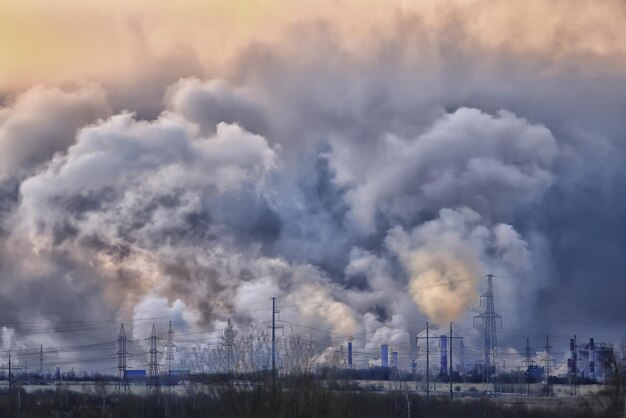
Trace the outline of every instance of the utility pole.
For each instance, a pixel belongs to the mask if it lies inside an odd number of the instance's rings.
[[[474,320],[479,319],[484,320],[484,368],[486,371],[487,382],[491,380],[491,376],[497,376],[498,370],[498,354],[497,345],[496,324],[497,320],[502,320],[501,316],[495,312],[494,294],[493,287],[493,274],[487,274],[487,292],[481,295],[481,305],[483,300],[485,301],[485,312],[481,314],[474,316]],[[496,392],[496,384],[494,379],[494,392]]]
[[[453,354],[452,348],[454,339],[460,339],[460,347],[462,351],[463,345],[462,337],[458,336],[454,337],[452,331],[453,323],[450,321],[449,342],[449,383],[450,399],[453,400],[453,382],[452,378],[453,372]]]
[[[551,368],[551,349],[552,347],[549,342],[549,336],[546,336],[546,344],[544,347],[544,371],[546,378],[546,395],[551,396],[551,386],[550,382]]]
[[[450,400],[452,400],[452,322],[450,322],[450,342],[448,343],[450,346],[450,373],[448,373],[448,376],[450,380]]]
[[[422,337],[416,336],[416,346],[417,346],[419,339],[422,338],[426,340],[426,394],[428,399],[430,395],[430,351],[429,347],[431,338],[435,339],[440,337],[435,336],[431,337],[430,335],[428,322],[426,322],[426,337]]]
[[[129,387],[126,368],[127,370],[127,337],[126,337],[123,323],[122,322],[117,340],[118,345],[116,354],[118,358],[118,363],[117,367],[118,375],[118,380],[116,388],[117,393],[123,392],[125,394],[129,394]],[[40,352],[40,368],[43,369],[43,362],[42,355]]]
[[[426,387],[427,393],[427,398],[429,398],[430,392],[430,377],[429,356],[429,326],[427,321],[426,323],[426,344],[427,356],[426,369],[427,389]]]
[[[271,326],[272,334],[272,385],[273,391],[275,391],[276,383],[276,354],[275,333],[276,329],[281,329],[285,328],[281,325],[277,326],[276,323],[276,316],[280,311],[276,309],[276,298],[272,296],[272,324]]]

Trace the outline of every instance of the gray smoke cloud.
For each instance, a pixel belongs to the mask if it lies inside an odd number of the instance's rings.
[[[609,338],[610,326],[624,322],[621,248],[626,244],[621,226],[624,206],[619,191],[624,179],[623,123],[619,110],[625,99],[614,88],[625,80],[616,74],[599,79],[582,73],[537,73],[537,69],[554,63],[486,58],[477,49],[454,47],[454,42],[430,40],[418,29],[375,43],[364,57],[347,53],[333,32],[314,26],[289,32],[294,39],[279,49],[257,44],[239,54],[228,74],[214,79],[185,78],[195,72],[193,63],[164,77],[156,73],[129,98],[121,86],[92,84],[74,89],[34,87],[0,109],[1,259],[0,316],[9,323],[36,321],[53,330],[46,343],[88,340],[101,332],[75,337],[53,331],[67,320],[114,318],[134,323],[133,337],[145,337],[143,318],[171,316],[179,330],[219,330],[230,317],[241,327],[267,321],[269,297],[277,296],[283,319],[310,327],[296,332],[315,333],[315,328],[336,332],[317,336],[336,343],[337,336],[361,336],[354,346],[374,351],[381,342],[407,347],[425,320],[471,327],[486,273],[496,273],[496,301],[507,327],[499,341],[508,346],[517,344],[521,333],[573,333],[578,322],[584,333]],[[37,335],[21,335],[9,325],[2,331],[4,349],[39,344]],[[537,317],[569,319],[574,323],[544,320],[539,326]]]
[[[438,218],[420,225],[408,233],[397,226],[391,230],[386,240],[387,245],[398,257],[409,274],[408,290],[416,304],[427,314],[430,319],[441,325],[451,321],[460,319],[468,309],[478,303],[478,282],[488,272],[494,270],[516,275],[528,272],[529,264],[527,245],[510,225],[498,224],[491,230],[482,224],[480,215],[467,207],[460,210],[442,209]],[[518,301],[512,298],[509,307],[515,307]]]
[[[75,90],[66,92],[57,88],[35,87],[20,95],[12,102],[0,110],[0,182],[13,177],[23,178],[39,165],[48,162],[56,153],[65,151],[74,143],[76,134],[79,129],[101,118],[109,116],[111,111],[103,89],[96,85],[87,85]]]
[[[391,134],[380,138],[374,146],[374,152],[363,152],[361,160],[353,158],[353,148],[338,141],[329,157],[335,172],[335,181],[339,186],[348,188],[345,199],[349,207],[348,217],[361,229],[370,233],[374,230],[376,214],[383,212],[386,216],[409,220],[417,214],[466,205],[494,219],[500,219],[514,208],[531,203],[549,187],[552,181],[551,164],[557,154],[556,140],[544,126],[535,126],[509,112],[501,111],[494,117],[473,109],[462,108],[439,119],[421,135],[416,138],[400,138]]]

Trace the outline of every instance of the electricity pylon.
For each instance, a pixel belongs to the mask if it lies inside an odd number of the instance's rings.
[[[526,345],[524,351],[525,354],[524,359],[522,362],[522,366],[526,369],[527,390],[527,394],[530,395],[530,390],[531,372],[533,367],[535,363],[532,359],[532,350],[530,346],[529,339],[527,337]]]
[[[487,274],[487,292],[481,295],[481,305],[483,300],[485,301],[485,312],[481,314],[474,316],[474,320],[479,319],[484,320],[484,369],[486,373],[487,382],[492,381],[492,377],[497,375],[498,369],[498,351],[497,347],[496,320],[502,320],[501,316],[495,312],[495,308],[493,286],[493,274]]]
[[[175,360],[174,352],[176,351],[177,347],[174,342],[175,337],[175,333],[173,330],[172,323],[170,319],[168,330],[166,333],[166,343],[164,346],[166,355],[165,359],[165,363],[168,370],[168,387],[171,387],[172,384],[171,373]]]
[[[118,379],[116,387],[116,392],[119,393],[129,394],[129,387],[127,375],[127,337],[126,337],[123,323],[122,322],[117,340],[118,347],[116,352],[118,359],[117,372],[118,370]],[[40,353],[40,369],[43,369],[42,363],[42,353]]]
[[[224,332],[222,337],[223,341],[222,345],[226,352],[226,367],[229,374],[233,371],[234,355],[235,339],[236,333],[233,328],[230,317],[227,322],[227,326]]]
[[[147,391],[160,391],[159,372],[158,354],[160,353],[158,349],[158,342],[161,338],[157,336],[155,326],[153,322],[152,329],[152,333],[150,337],[146,339],[150,342],[150,348],[148,352],[149,358],[148,364],[148,368]]]

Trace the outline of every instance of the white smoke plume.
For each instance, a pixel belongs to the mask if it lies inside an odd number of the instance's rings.
[[[105,93],[98,85],[92,84],[70,91],[63,91],[57,88],[35,87],[18,96],[6,106],[0,109],[0,181],[15,177],[23,178],[39,165],[48,162],[56,152],[63,152],[74,143],[76,134],[79,129],[103,117],[109,116],[111,112]]]
[[[83,128],[66,151],[53,156],[45,167],[24,180],[19,187],[20,199],[7,224],[12,251],[29,256],[25,270],[53,268],[51,259],[63,258],[75,263],[87,262],[100,278],[106,304],[120,310],[118,315],[139,318],[171,310],[183,329],[195,329],[202,323],[215,327],[231,315],[243,324],[256,320],[255,309],[247,308],[276,295],[285,306],[284,315],[303,323],[347,337],[366,334],[368,340],[397,343],[408,337],[406,326],[419,309],[436,323],[457,319],[477,301],[479,279],[488,269],[488,259],[502,264],[527,265],[527,246],[510,250],[520,238],[510,226],[488,224],[541,197],[552,181],[550,166],[557,152],[551,132],[504,111],[492,116],[474,109],[461,109],[438,118],[415,137],[403,138],[391,133],[379,136],[371,145],[381,153],[351,158],[347,148],[351,139],[331,138],[328,151],[319,151],[320,161],[327,161],[327,185],[344,205],[322,218],[312,212],[312,224],[332,222],[355,233],[345,279],[365,275],[365,282],[346,288],[315,264],[315,254],[324,242],[312,242],[289,231],[288,213],[301,212],[285,177],[298,170],[289,143],[284,147],[246,129],[271,134],[264,115],[268,110],[249,92],[233,90],[222,81],[202,83],[194,79],[172,85],[166,96],[170,108],[153,121],[138,121],[132,113],[121,113]],[[395,279],[393,263],[384,252],[359,249],[359,237],[377,233],[376,218],[389,226],[385,246],[400,262],[408,281]],[[289,253],[274,252],[290,241],[312,246],[313,253],[302,260],[289,260]],[[464,204],[463,210],[441,209],[439,218],[423,223],[407,233],[397,222],[407,226],[431,211]],[[211,120],[204,117],[206,108],[217,109]],[[183,306],[181,313],[167,306]]]
[[[468,321],[474,315],[485,273],[496,273],[497,305],[510,310],[505,320],[523,329],[531,319],[518,313],[550,310],[574,315],[571,306],[592,304],[585,313],[607,322],[624,320],[619,293],[576,287],[594,274],[611,285],[623,267],[621,226],[624,204],[617,196],[625,178],[623,136],[624,78],[617,61],[603,70],[570,71],[577,58],[603,55],[602,62],[623,55],[619,47],[608,47],[606,33],[588,45],[567,32],[567,44],[536,45],[532,36],[511,52],[510,42],[496,43],[507,25],[482,30],[489,13],[482,2],[471,2],[454,13],[419,16],[420,10],[399,11],[388,30],[355,42],[333,19],[290,27],[279,40],[246,42],[224,67],[209,67],[191,50],[149,59],[163,65],[137,65],[123,79],[45,87],[34,86],[0,97],[0,319],[11,323],[48,321],[52,331],[47,344],[89,340],[98,334],[77,338],[55,333],[58,325],[69,321],[115,319],[134,323],[133,338],[144,332],[142,317],[171,316],[181,329],[219,331],[229,317],[240,328],[267,322],[270,297],[277,297],[282,319],[298,334],[312,334],[333,346],[353,337],[356,348],[375,351],[381,342],[406,347],[424,322]],[[23,337],[6,327],[2,340],[13,347],[36,344],[36,337]],[[478,3],[481,20],[473,26],[466,12]],[[557,29],[571,12],[559,1]],[[454,15],[464,23],[453,31]]]
[[[417,138],[403,138],[387,134],[376,143],[377,152],[364,155],[363,159],[354,159],[349,145],[338,143],[329,156],[331,166],[336,172],[336,182],[343,187],[350,186],[345,198],[350,208],[349,217],[363,230],[373,232],[376,214],[381,211],[390,216],[408,219],[424,211],[435,211],[439,208],[456,207],[462,204],[499,219],[518,206],[530,203],[540,196],[552,183],[551,164],[557,154],[556,140],[544,126],[533,125],[509,112],[500,112],[494,116],[485,114],[476,109],[461,108],[453,113],[442,117]]]
[[[491,229],[481,223],[482,219],[479,214],[468,208],[463,208],[459,210],[441,209],[438,218],[427,222],[406,233],[401,227],[392,229],[386,239],[387,246],[398,256],[409,275],[408,290],[415,302],[429,318],[440,325],[460,319],[472,307],[478,304],[478,284],[485,274],[491,271],[507,272],[515,274],[522,273],[529,268],[527,245],[515,232],[510,225],[500,224]]]

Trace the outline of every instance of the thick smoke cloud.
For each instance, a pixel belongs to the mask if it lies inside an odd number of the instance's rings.
[[[491,229],[483,225],[480,214],[468,208],[458,210],[442,209],[438,218],[427,222],[407,232],[398,227],[391,229],[385,243],[398,257],[409,274],[408,290],[416,304],[433,320],[441,325],[461,318],[468,309],[476,305],[478,301],[478,281],[492,270],[515,275],[527,273],[529,269],[528,245],[510,225],[498,224]],[[508,307],[515,306],[518,302],[512,301]]]
[[[211,80],[205,83],[195,79],[185,79],[171,86],[166,97],[166,103],[171,111],[182,116],[186,119],[199,124],[204,134],[210,134],[214,133],[219,123],[235,123],[254,133],[265,134],[267,130],[267,122],[265,118],[266,111],[265,107],[255,96],[253,92],[230,87],[224,80]]]
[[[550,57],[550,46],[525,59],[529,44],[509,55],[480,36],[456,42],[477,29],[462,25],[445,37],[409,12],[396,17],[397,31],[384,33],[360,51],[330,22],[291,27],[288,40],[248,44],[218,77],[190,78],[203,72],[193,55],[184,53],[169,70],[141,67],[147,78],[125,92],[128,83],[109,82],[72,88],[34,87],[17,95],[0,109],[0,302],[0,318],[9,324],[1,331],[4,349],[39,345],[37,335],[20,336],[18,324],[29,320],[51,329],[45,344],[88,341],[116,329],[96,330],[78,337],[53,332],[65,322],[83,319],[128,321],[134,339],[146,336],[146,318],[170,317],[177,329],[193,332],[212,329],[216,336],[229,317],[242,329],[267,321],[269,298],[277,296],[282,318],[295,324],[293,330],[333,344],[354,336],[357,349],[376,351],[381,342],[407,347],[426,319],[443,326],[448,320],[470,329],[487,272],[496,274],[496,303],[507,327],[499,338],[504,346],[516,346],[523,334],[576,332],[575,322],[621,324],[626,319],[619,290],[608,295],[602,289],[622,290],[623,201],[617,197],[624,179],[623,119],[620,110],[626,99],[617,89],[626,78],[612,66],[603,76],[567,70],[577,54],[591,54],[569,43],[566,56]],[[586,326],[584,333],[610,338],[610,329]],[[535,326],[536,317],[555,318]]]
[[[50,160],[56,152],[63,152],[73,143],[78,129],[95,121],[99,118],[109,116],[111,112],[104,91],[96,85],[89,85],[73,91],[63,91],[57,88],[35,87],[20,95],[11,103],[0,110],[0,181],[16,177],[23,178],[39,165]]]
[[[508,112],[501,112],[494,118],[475,109],[462,108],[436,121],[425,133],[414,139],[405,139],[390,135],[381,139],[375,146],[378,152],[364,155],[362,159],[353,158],[348,144],[337,144],[329,157],[338,185],[349,189],[345,198],[349,206],[349,218],[361,229],[367,232],[374,231],[376,214],[382,212],[389,216],[410,219],[416,214],[435,211],[441,208],[465,205],[498,220],[514,208],[531,203],[549,187],[552,181],[551,164],[557,154],[556,140],[544,126],[534,126]]]
[[[161,285],[161,267],[176,275],[177,256],[184,263],[203,263],[197,251],[192,251],[188,261],[182,244],[194,245],[199,239],[221,241],[223,226],[212,221],[209,207],[210,199],[247,188],[249,193],[259,193],[266,174],[276,166],[276,154],[263,138],[246,132],[236,125],[218,124],[216,135],[209,137],[197,137],[198,128],[173,115],[165,114],[154,122],[138,122],[129,114],[121,114],[83,130],[67,153],[54,158],[46,170],[24,181],[20,188],[21,202],[14,215],[13,239],[36,252],[51,249],[87,260],[121,288],[115,290],[137,298]],[[207,270],[211,262],[205,260]],[[181,242],[189,235],[190,240]]]

